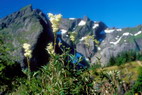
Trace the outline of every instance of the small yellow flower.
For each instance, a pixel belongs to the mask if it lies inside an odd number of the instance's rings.
[[[46,46],[46,50],[47,50],[49,54],[54,54],[54,50],[53,43],[49,43],[47,47]]]
[[[75,41],[75,38],[72,34],[70,37],[71,41]]]
[[[75,40],[75,38],[77,34],[78,33],[74,31],[70,33],[70,40],[74,42]]]

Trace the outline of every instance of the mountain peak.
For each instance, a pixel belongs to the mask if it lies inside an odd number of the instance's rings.
[[[89,17],[85,16],[84,15],[83,20],[88,21],[90,21]]]
[[[20,9],[20,11],[24,11],[26,13],[32,12],[33,11],[31,3],[30,5],[28,5]]]

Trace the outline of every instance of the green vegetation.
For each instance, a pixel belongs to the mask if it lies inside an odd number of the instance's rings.
[[[142,34],[140,34],[136,36],[129,36],[129,38],[127,38],[127,41],[130,42],[134,42],[134,39],[138,39],[137,40],[142,38]],[[124,40],[126,39],[121,38],[124,39],[120,41],[120,43],[124,43]]]
[[[139,67],[138,74],[138,78],[135,84],[134,84],[132,89],[134,93],[139,92],[140,93],[141,92],[142,94],[142,67]]]
[[[124,52],[120,54],[115,57],[111,57],[109,62],[108,66],[112,66],[117,65],[118,66],[122,64],[124,64],[128,62],[139,60],[141,60],[142,62],[142,53],[140,52],[130,51],[126,51],[128,52]]]
[[[132,93],[136,93],[141,92],[141,78],[142,80],[141,73],[141,69],[139,69],[139,75],[137,71],[140,66],[137,62],[133,62],[116,66],[107,67],[103,68],[98,65],[93,66],[87,69],[83,69],[77,70],[73,68],[70,68],[69,63],[66,66],[64,61],[68,55],[68,51],[64,51],[63,55],[53,54],[52,53],[51,58],[48,65],[43,66],[41,69],[35,72],[31,72],[30,74],[30,78],[25,77],[21,78],[22,77],[16,77],[16,80],[8,80],[12,82],[11,89],[7,89],[7,88],[11,87],[6,84],[0,87],[1,92],[7,90],[7,94],[14,95],[30,95],[28,94],[34,95],[38,95],[36,94],[43,95],[70,95],[68,94],[77,95],[81,95],[79,94],[88,95],[93,95],[94,93],[99,94],[105,94],[110,95],[114,94],[119,95],[124,91],[123,93],[130,95],[129,92]],[[29,72],[25,71],[25,73],[28,77],[29,73],[28,75]],[[136,81],[136,82],[131,88],[132,83],[132,82]],[[126,85],[128,86],[126,88],[125,84]],[[4,53],[7,54],[3,56],[5,56],[8,54]],[[3,73],[0,74],[4,75]],[[9,62],[10,61],[6,62],[9,63]]]
[[[128,32],[134,34],[142,30],[142,25],[138,25],[140,26],[129,28],[124,28],[123,30],[124,32]],[[142,38],[142,34],[140,34],[136,36],[129,36],[129,38],[127,38],[128,43],[129,42],[133,42],[135,38],[136,39],[141,39]],[[121,40],[120,43],[123,43],[124,40]],[[123,38],[122,37],[122,39],[123,39]]]
[[[9,37],[5,34],[5,36],[1,34],[0,35],[0,93],[3,89],[7,90],[7,89],[11,90],[11,89],[15,87],[13,85],[12,87],[12,82],[15,78],[15,74],[16,76],[17,72],[15,73],[13,69],[17,66],[17,63],[13,61],[14,59],[10,54],[9,52],[11,48],[12,49],[11,45],[9,45],[5,43],[4,42],[5,37]],[[18,69],[17,70],[18,72]]]
[[[131,95],[133,93],[138,93],[136,94],[141,95],[142,93],[142,67],[139,67],[138,72],[138,77],[136,81],[132,87],[126,94],[127,95]]]
[[[123,75],[126,77],[121,79],[127,82],[130,82],[130,80],[133,81],[137,80],[138,74],[138,70],[139,68],[142,64],[140,61],[134,61],[132,62],[131,62],[119,65],[120,66],[114,66],[104,67],[103,70],[106,71],[111,71],[116,70],[121,71],[122,75]],[[128,75],[126,76],[124,75]],[[100,72],[100,69],[99,70]]]
[[[131,28],[124,28],[123,31],[126,32],[124,31],[132,33],[134,32],[137,32],[141,30],[142,30],[142,25],[139,25],[139,26]]]
[[[64,61],[68,55],[68,51],[66,52],[65,52],[61,55],[55,54],[57,55],[51,54],[51,60],[50,60],[48,65],[42,67],[39,71],[31,73],[30,76],[31,77],[27,79],[23,79],[23,81],[21,81],[21,83],[18,89],[14,92],[11,93],[15,95],[16,95],[20,93],[22,95],[26,95],[30,94],[35,95],[39,94],[50,95],[66,95],[73,94],[77,95],[82,94],[88,94],[88,95],[92,93],[93,95],[93,80],[91,79],[91,75],[89,69],[88,70],[82,69],[78,70],[70,67],[69,63],[64,63]],[[28,71],[27,74],[28,76]]]
[[[47,65],[42,67],[39,71],[35,72],[34,72],[29,76],[31,77],[29,81],[29,79],[22,79],[22,82],[21,80],[20,85],[16,91],[12,92],[13,95],[18,95],[19,93],[22,95],[26,95],[30,94],[34,95],[38,94],[51,95],[66,95],[70,94],[77,95],[83,94],[87,95],[91,95],[95,93],[98,94],[106,94],[110,95],[115,93],[119,95],[123,89],[126,93],[129,89],[127,88],[130,87],[132,81],[134,81],[132,77],[132,74],[136,74],[135,78],[137,77],[137,71],[136,69],[140,66],[136,64],[135,63],[122,65],[121,67],[117,67],[119,68],[123,67],[123,69],[118,69],[114,67],[110,67],[102,68],[95,69],[94,66],[91,67],[87,69],[78,70],[69,68],[69,65],[63,65],[65,64],[63,60],[66,57],[64,56],[68,56],[68,52],[67,52],[63,55],[61,56],[56,54],[53,60],[53,56],[50,61],[51,63]],[[126,68],[128,68],[128,70],[126,73]],[[126,84],[129,87],[125,87]],[[131,80],[131,81],[128,80],[132,79]],[[134,67],[135,65],[135,69]]]
[[[9,94],[16,95],[30,95],[28,94],[35,95],[70,95],[68,94],[76,95],[80,95],[80,94],[84,95],[103,94],[111,95],[114,94],[119,95],[122,93],[126,93],[126,94],[132,91],[131,93],[136,93],[141,92],[141,89],[137,89],[141,84],[141,73],[140,71],[139,76],[137,70],[140,66],[137,62],[133,62],[125,64],[118,66],[104,67],[106,68],[99,67],[95,65],[87,69],[82,69],[78,70],[74,68],[70,68],[69,63],[65,65],[64,61],[68,55],[68,51],[63,51],[65,52],[61,55],[55,54],[51,54],[51,58],[48,65],[43,66],[41,69],[35,72],[31,72],[30,74],[30,78],[17,78],[13,83],[12,87],[18,87],[10,92],[9,93]],[[131,86],[133,81],[137,81],[136,82],[132,88]],[[25,73],[28,77],[29,73],[30,72],[25,71]],[[134,89],[134,92],[133,90],[130,89]],[[137,77],[137,75],[138,76],[138,80]]]

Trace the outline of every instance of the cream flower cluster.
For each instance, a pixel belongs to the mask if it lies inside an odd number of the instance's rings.
[[[75,32],[71,32],[70,35],[70,40],[74,42],[75,40],[75,38],[77,34],[77,32],[73,31]]]
[[[31,45],[30,47],[30,44],[26,43],[23,44],[24,52],[24,56],[28,58],[31,58],[32,57],[31,53],[32,51],[30,49]]]
[[[47,47],[46,46],[46,50],[47,50],[49,54],[54,54],[55,53],[54,50],[53,43],[49,43]]]
[[[55,15],[51,14],[53,13],[48,13],[48,15],[49,19],[52,24],[52,28],[54,33],[58,31],[59,27],[59,24],[62,18],[62,15],[61,14]]]
[[[100,44],[99,43],[95,38],[94,40],[94,35],[90,36],[92,35],[88,35],[86,36],[82,39],[88,47],[89,46],[90,46],[89,40],[90,42],[91,38],[96,44]]]
[[[75,41],[75,38],[72,34],[70,37],[71,41]]]

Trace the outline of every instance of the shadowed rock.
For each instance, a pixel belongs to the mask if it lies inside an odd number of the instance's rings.
[[[51,25],[49,21],[43,13],[39,9],[35,9],[33,10],[31,5],[30,5],[23,8],[19,11],[12,14],[2,19],[0,19],[0,33],[4,35],[2,36],[5,36],[5,44],[12,46],[10,47],[11,49],[10,54],[15,57],[17,62],[20,63],[21,63],[21,67],[24,68],[26,67],[26,61],[23,55],[23,51],[22,47],[23,43],[29,43],[31,46],[32,53],[32,57],[30,61],[31,66],[31,70],[35,70],[42,65],[47,63],[49,55],[45,49],[48,43],[53,41],[53,34],[51,29]]]

